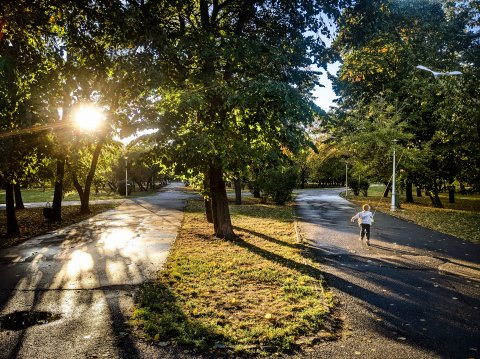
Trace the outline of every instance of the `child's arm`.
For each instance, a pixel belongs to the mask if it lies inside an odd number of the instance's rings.
[[[351,222],[353,222],[360,217],[359,216],[360,213],[357,213],[356,215],[351,218]]]

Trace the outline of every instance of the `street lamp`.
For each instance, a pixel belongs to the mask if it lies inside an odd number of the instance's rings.
[[[125,196],[127,199],[128,195],[128,171],[127,167],[128,163],[128,156],[126,156],[124,157],[125,161],[125,191],[126,191]]]
[[[390,211],[395,211],[396,209],[396,191],[395,187],[396,181],[396,155],[395,148],[396,142],[399,140],[394,139],[393,142],[394,143],[393,148],[393,166],[392,185],[392,189],[391,204]]]
[[[348,164],[346,161],[345,167],[346,179],[345,183],[346,193],[346,197],[348,197]]]

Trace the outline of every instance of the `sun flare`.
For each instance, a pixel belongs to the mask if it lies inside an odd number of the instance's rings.
[[[104,116],[99,109],[95,108],[96,107],[90,106],[85,105],[78,108],[75,112],[73,117],[76,127],[81,130],[91,132],[96,130],[100,128],[104,120]]]

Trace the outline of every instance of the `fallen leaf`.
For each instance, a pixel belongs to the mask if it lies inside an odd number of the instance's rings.
[[[265,313],[265,319],[271,319],[272,318],[272,314],[271,313],[267,313],[266,315]]]

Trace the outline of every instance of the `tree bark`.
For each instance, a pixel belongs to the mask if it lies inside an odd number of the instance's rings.
[[[206,171],[204,175],[204,179],[203,183],[204,189],[204,196],[205,212],[208,223],[214,223],[212,211],[212,204],[211,195],[210,182],[209,171]]]
[[[15,207],[16,210],[26,209],[25,208],[22,197],[20,185],[19,183],[16,183],[14,186]]]
[[[438,187],[436,181],[437,180],[434,181],[433,190],[431,186],[425,188],[426,192],[426,193],[429,197],[431,201],[433,206],[436,208],[444,208],[443,204],[442,204],[441,200],[438,195]]]
[[[422,197],[422,188],[418,186],[416,188],[417,195],[416,193],[417,198],[418,197]]]
[[[92,156],[92,160],[89,171],[86,178],[85,183],[85,188],[83,189],[78,180],[77,176],[76,171],[72,171],[72,177],[73,183],[79,195],[81,203],[81,207],[80,212],[86,214],[90,213],[89,204],[89,199],[96,168],[103,144],[103,138],[98,141]]]
[[[448,186],[449,199],[449,203],[455,203],[455,191],[454,178],[450,176]]]
[[[242,204],[241,185],[241,180],[238,175],[234,180],[235,194],[235,204],[240,205]]]
[[[304,167],[301,170],[301,177],[300,184],[300,188],[303,189],[305,188],[306,181],[307,169],[308,168]]]
[[[16,216],[14,200],[14,185],[9,180],[6,184],[6,206],[7,228],[7,236],[12,236],[20,234],[18,223]]]
[[[391,184],[388,184],[386,188],[385,189],[384,194],[383,192],[383,197],[386,198],[388,197],[388,193],[390,192],[391,188]]]
[[[66,157],[62,156],[57,159],[56,170],[56,176],[54,190],[54,196],[52,206],[52,216],[51,221],[62,221],[61,210],[62,201],[63,195],[63,186],[65,170],[65,158]]]
[[[235,236],[231,222],[226,191],[225,183],[223,179],[223,172],[221,166],[211,164],[209,169],[210,187],[212,198],[212,210],[215,236],[219,238],[224,238],[231,241]]]
[[[413,195],[413,185],[412,181],[407,179],[406,184],[406,202],[408,203],[412,203],[414,202]]]

